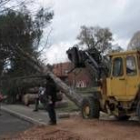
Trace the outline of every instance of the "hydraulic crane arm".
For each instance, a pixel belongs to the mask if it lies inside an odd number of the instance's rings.
[[[71,48],[67,51],[68,57],[72,62],[73,64],[74,62],[74,67],[77,68],[83,67],[87,68],[94,77],[95,79],[99,80],[100,78],[107,77],[109,72],[109,65],[108,65],[109,63],[107,59],[106,60],[105,62],[105,57],[103,60],[103,56],[101,54],[96,48],[88,50],[82,51],[84,50],[80,50],[76,47],[73,47]]]

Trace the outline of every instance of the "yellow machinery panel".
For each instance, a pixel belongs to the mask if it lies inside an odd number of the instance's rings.
[[[131,51],[133,52],[117,53],[111,56],[112,60],[111,74],[109,78],[107,78],[107,96],[110,96],[116,98],[116,100],[121,101],[129,101],[133,100],[136,96],[139,90],[140,84],[140,77],[139,73],[140,73],[138,61],[138,53],[135,51]]]

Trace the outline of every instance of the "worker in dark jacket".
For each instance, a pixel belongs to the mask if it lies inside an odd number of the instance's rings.
[[[55,125],[56,123],[56,117],[55,106],[57,90],[56,85],[52,79],[48,76],[46,78],[46,88],[45,95],[48,101],[47,109],[50,119],[49,125],[50,124],[51,125]]]

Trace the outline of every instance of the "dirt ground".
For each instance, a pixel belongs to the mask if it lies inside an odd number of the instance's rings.
[[[57,126],[36,126],[19,134],[16,135],[16,136],[9,138],[3,138],[3,140],[139,140],[140,138],[140,124],[136,121],[127,121],[123,122],[119,121],[115,121],[97,120],[83,120],[83,119],[79,117],[76,117],[65,120],[60,121]]]

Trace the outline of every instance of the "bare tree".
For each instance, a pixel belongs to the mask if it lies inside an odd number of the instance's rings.
[[[12,0],[0,0],[0,8],[4,6],[9,2]]]
[[[26,5],[33,2],[32,0],[0,0],[0,14],[10,9],[11,10],[12,9],[13,10],[20,6],[21,5]]]
[[[95,27],[91,27],[81,26],[81,30],[78,36],[77,37],[78,41],[79,39],[79,44],[81,45],[85,45],[90,49],[92,48],[96,48],[102,52],[103,52],[110,47],[111,47],[110,42],[111,40],[112,42],[112,34],[108,28]]]
[[[140,31],[137,31],[133,36],[128,45],[127,49],[130,50],[134,50],[135,49],[140,50]]]
[[[116,44],[112,46],[112,48],[109,53],[120,52],[122,52],[124,50],[120,45]]]

